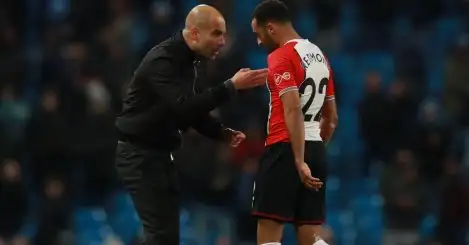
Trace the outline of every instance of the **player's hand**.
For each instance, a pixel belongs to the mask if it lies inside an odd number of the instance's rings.
[[[243,68],[238,71],[231,79],[235,88],[239,90],[247,89],[263,85],[265,84],[267,78],[267,74],[268,70],[267,69],[263,69],[253,70],[247,68]]]
[[[318,190],[322,187],[323,183],[320,179],[313,177],[312,178],[310,167],[305,163],[304,162],[298,166],[298,171],[300,178],[301,181],[307,188],[312,189],[317,191]]]
[[[232,147],[236,147],[246,139],[246,135],[242,132],[231,129],[226,129],[229,135],[228,138],[230,142],[230,146]]]

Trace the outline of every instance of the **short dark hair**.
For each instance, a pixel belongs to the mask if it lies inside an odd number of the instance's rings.
[[[260,24],[264,24],[269,21],[284,23],[291,22],[291,18],[289,10],[285,3],[279,0],[264,0],[256,6],[253,14],[253,18]]]

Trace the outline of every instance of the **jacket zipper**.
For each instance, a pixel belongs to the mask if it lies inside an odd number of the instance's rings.
[[[194,62],[193,60],[194,77],[192,83],[192,88],[193,94],[196,94],[196,83],[198,75],[198,71],[197,67],[200,61],[196,60]],[[183,139],[181,130],[178,130],[179,133],[181,137],[181,148],[183,145]]]
[[[196,84],[198,76],[198,64],[201,62],[197,60],[196,59],[193,63],[194,73],[194,75],[192,87],[193,93],[196,94]]]

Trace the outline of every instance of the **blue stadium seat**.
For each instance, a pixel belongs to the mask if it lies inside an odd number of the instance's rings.
[[[346,106],[341,106],[338,111],[340,120],[343,125],[347,125],[347,127],[341,127],[340,131],[342,135],[343,142],[347,148],[342,151],[353,153],[360,149],[358,142],[359,138],[358,126],[358,115],[354,103]]]
[[[393,45],[394,43],[397,47],[400,45],[409,41],[412,34],[412,24],[410,18],[402,16],[397,16],[394,22],[393,31]]]
[[[395,65],[394,56],[389,52],[367,52],[359,56],[361,57],[359,62],[362,75],[364,75],[368,72],[373,71],[379,72],[382,76],[384,85],[386,86],[392,83],[395,79]]]
[[[233,12],[234,19],[234,23],[238,26],[242,28],[250,28],[250,24],[251,20],[250,16],[251,16],[253,11],[255,7],[259,1],[247,0],[237,0],[233,7],[234,7],[234,14]]]
[[[340,158],[341,156],[341,146],[340,142],[337,138],[336,134],[335,137],[328,143],[327,152],[327,156],[328,170],[330,174],[335,174],[340,172],[341,170]]]
[[[182,208],[180,212],[180,243],[184,245],[193,245],[198,244],[197,242],[196,235],[192,222],[191,218],[191,214],[184,208]]]
[[[433,215],[430,214],[426,216],[423,221],[420,228],[420,232],[422,239],[430,239],[434,234],[436,228],[437,222],[437,218]]]
[[[131,36],[131,42],[132,52],[139,52],[144,46],[149,35],[148,31],[148,27],[143,16],[137,14],[135,17],[136,20],[132,27]]]
[[[360,100],[363,89],[363,83],[362,78],[361,71],[357,65],[357,60],[355,56],[349,55],[345,55],[331,56],[329,59],[332,69],[334,73],[334,80],[336,84],[336,89],[340,96],[339,104],[356,104]]]
[[[423,41],[421,45],[421,51],[425,54],[427,62],[442,59],[444,59],[446,54],[455,43],[459,36],[463,34],[464,30],[464,26],[462,22],[458,18],[450,17],[446,17],[438,20]]]
[[[109,229],[106,224],[106,214],[103,208],[80,208],[74,213],[74,217],[73,221],[74,229],[76,233],[76,244],[81,245],[97,244],[101,244],[104,239],[109,232],[107,230]]]
[[[327,209],[332,212],[343,209],[344,208],[346,203],[344,199],[346,198],[341,191],[342,186],[340,178],[339,178],[335,176],[330,176],[327,178],[326,189],[327,194],[326,197],[326,201]]]
[[[355,215],[355,223],[357,231],[357,244],[372,245],[376,244],[380,244],[383,230],[382,207],[382,198],[378,195],[371,195],[367,196],[362,196],[355,199],[352,203],[352,208]]]
[[[374,178],[359,178],[353,180],[349,182],[347,186],[351,187],[350,191],[354,193],[354,196],[368,198],[373,195],[379,194],[379,183],[378,179]]]
[[[129,194],[123,191],[118,192],[114,193],[110,199],[110,205],[112,206],[112,210],[116,212],[129,209],[127,208],[129,207],[133,207],[133,203]]]
[[[200,2],[199,0],[185,0],[183,1],[182,2],[182,6],[184,13],[185,14],[189,12],[193,7],[201,3]]]
[[[457,38],[461,35],[464,30],[463,29],[462,21],[460,19],[453,17],[445,17],[447,18],[442,18],[436,22],[435,30],[436,38],[432,44],[442,48],[446,50],[454,44]],[[431,38],[429,41],[432,42]]]
[[[317,31],[317,25],[315,16],[309,11],[301,11],[301,12],[297,14],[295,21],[295,25],[300,35],[305,38],[313,38],[315,35]]]
[[[99,228],[106,223],[106,217],[107,219],[104,209],[100,208],[82,208],[77,210],[74,214],[74,226],[75,230],[81,231],[82,230],[95,230]]]
[[[255,69],[266,68],[267,66],[267,55],[265,52],[259,51],[252,51],[254,52],[250,52],[247,57],[248,67],[252,68],[250,69]]]
[[[101,245],[103,242],[103,238],[102,240],[99,236],[99,233],[95,232],[96,233],[85,233],[81,232],[83,233],[78,233],[75,242],[76,245]]]
[[[352,49],[357,43],[359,34],[358,11],[357,7],[353,4],[346,3],[341,5],[340,20],[339,27],[343,42],[343,47],[344,45],[345,50]]]
[[[353,222],[354,218],[352,213],[348,211],[337,211],[327,210],[327,219],[326,223],[332,230],[334,234],[334,238],[335,242],[334,244],[339,245],[353,245],[356,238],[356,231],[354,227]]]
[[[357,67],[356,65],[356,61],[355,57],[351,55],[342,54],[340,55],[329,56],[329,62],[333,70],[335,79],[338,81],[336,81],[339,85],[346,84],[351,80],[347,79],[350,78],[350,74],[354,73]]]
[[[294,245],[298,244],[297,241],[294,226],[289,224],[285,226],[282,241],[282,245]]]
[[[428,89],[431,95],[436,97],[438,98],[442,98],[443,94],[445,78],[445,67],[443,63],[444,62],[437,62],[433,64],[427,64],[426,71],[426,77],[427,81]]]
[[[113,197],[111,201],[113,208],[109,215],[108,221],[110,225],[114,231],[120,238],[125,244],[128,244],[136,238],[141,228],[141,225],[137,214],[130,197],[127,193],[123,192],[117,192]]]

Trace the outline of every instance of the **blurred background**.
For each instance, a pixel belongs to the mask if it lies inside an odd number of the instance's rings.
[[[197,3],[213,4],[225,14],[229,30],[226,49],[218,61],[211,64],[206,86],[222,82],[241,67],[266,67],[266,53],[258,48],[250,27],[250,16],[258,0],[0,0],[0,245],[62,245],[136,244],[142,232],[131,202],[116,177],[113,164],[116,139],[114,132],[114,116],[120,109],[124,89],[139,61],[148,49],[182,27],[185,14]],[[404,245],[425,244],[458,245],[468,244],[469,198],[469,0],[291,0],[286,2],[295,14],[295,25],[302,36],[316,42],[327,54],[334,70],[340,123],[333,140],[328,146],[329,176],[327,183],[327,223],[323,236],[334,245]],[[186,132],[183,149],[176,154],[184,189],[181,213],[181,245],[206,245],[255,244],[255,221],[249,216],[253,178],[263,147],[269,95],[263,87],[242,94],[239,99],[214,111],[227,125],[247,132],[248,140],[235,150],[203,138],[193,131]],[[287,227],[283,244],[296,244],[292,227]]]

